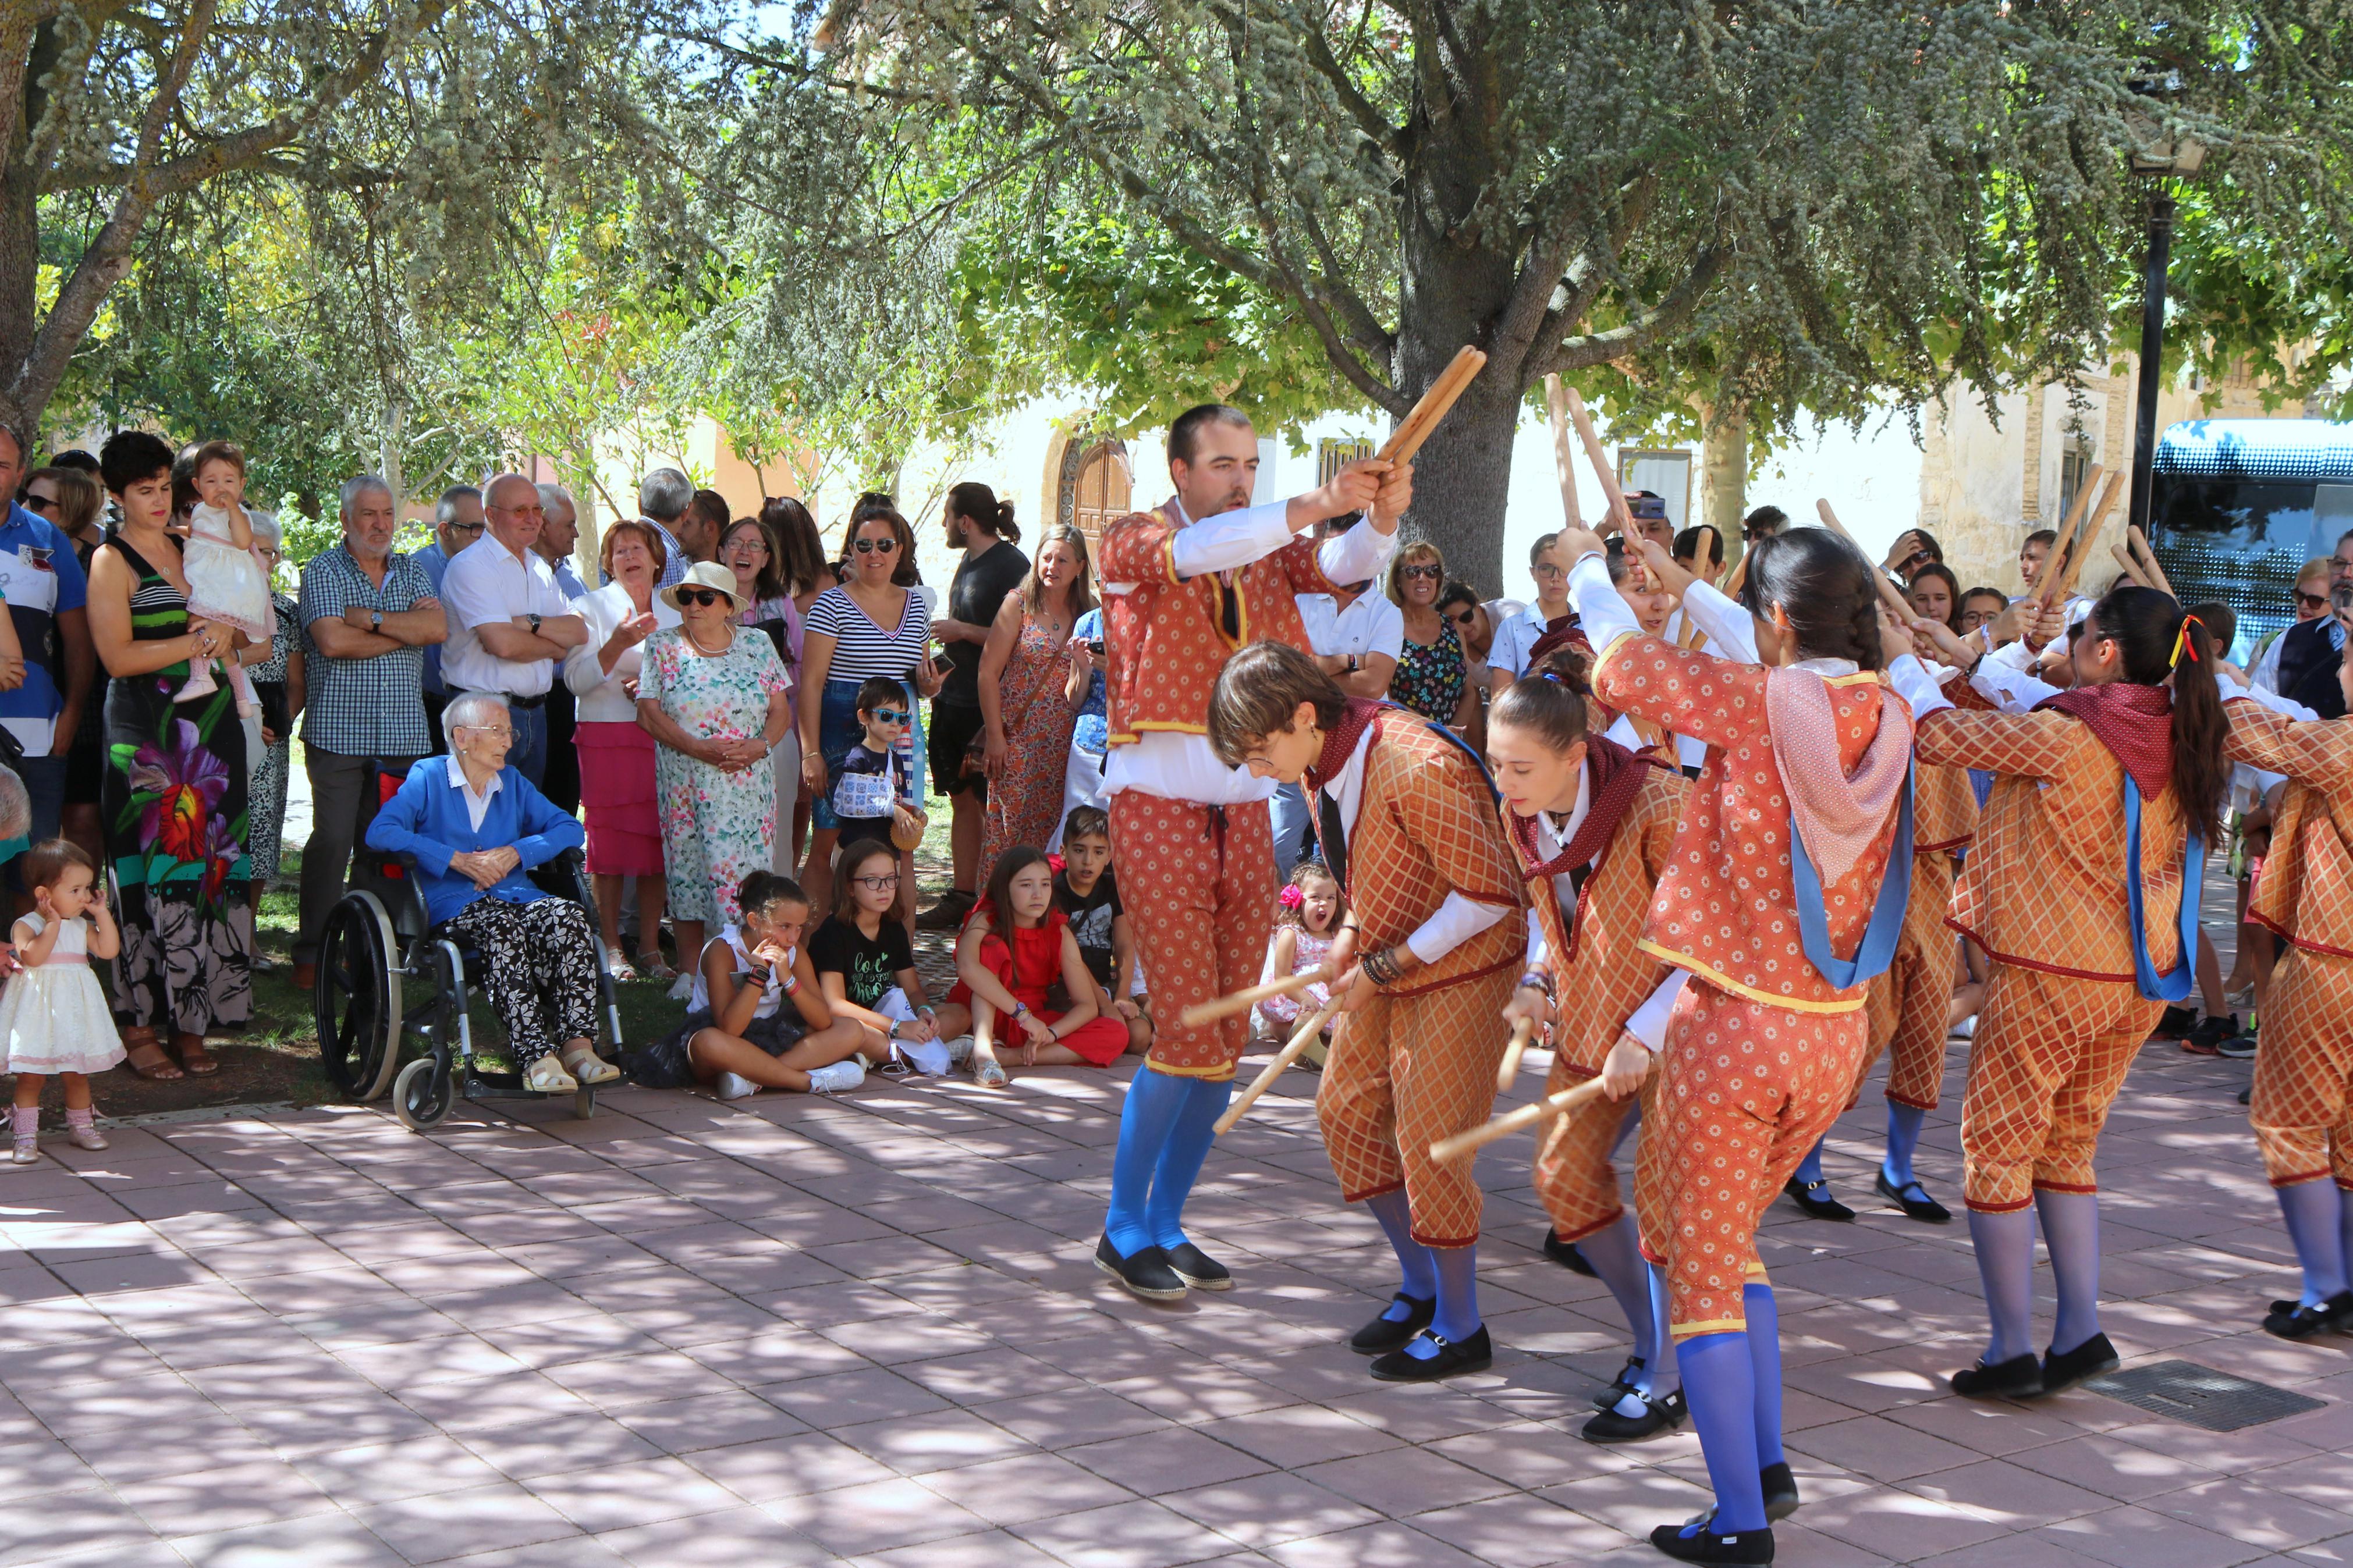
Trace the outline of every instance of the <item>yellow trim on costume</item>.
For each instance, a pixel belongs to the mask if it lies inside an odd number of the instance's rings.
[[[1231,1080],[1237,1074],[1238,1064],[1193,1068],[1179,1068],[1159,1062],[1147,1056],[1145,1064],[1151,1070],[1176,1077],[1218,1081]]]
[[[1670,1336],[1678,1339],[1721,1331],[1743,1331],[1746,1328],[1745,1317],[1685,1323],[1670,1322]]]
[[[1810,1014],[1835,1015],[1858,1011],[1865,1005],[1862,995],[1851,1001],[1820,1002],[1803,1000],[1769,993],[1737,981],[1694,957],[1643,938],[1638,940],[1637,948],[1705,980],[1719,988],[1746,998],[1788,1010]]]
[[[1172,585],[1180,584],[1182,580],[1178,574],[1174,558],[1174,547],[1179,530],[1172,529],[1163,542],[1164,564],[1168,582]]]
[[[1749,1279],[1768,1279],[1765,1266],[1760,1261],[1753,1260],[1746,1267],[1746,1274]]]
[[[1641,634],[1637,631],[1629,631],[1621,634],[1596,655],[1593,665],[1592,679],[1598,681],[1603,667],[1626,642]]]
[[[1136,731],[1170,731],[1207,735],[1208,731],[1207,725],[1176,721],[1136,721],[1132,727]],[[1137,737],[1130,736],[1131,741]]]
[[[1862,684],[1879,684],[1882,679],[1878,671],[1860,671],[1854,675],[1834,678],[1823,678],[1826,685],[1835,687]]]

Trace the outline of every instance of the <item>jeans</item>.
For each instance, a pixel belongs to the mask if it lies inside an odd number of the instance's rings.
[[[516,769],[537,788],[543,784],[549,759],[547,710],[543,705],[529,708],[511,707],[509,712],[513,742],[505,760],[507,765]]]
[[[1287,882],[1303,855],[1305,837],[1315,818],[1314,811],[1300,784],[1281,784],[1270,803],[1274,863],[1279,879]]]
[[[304,756],[313,800],[312,830],[305,847],[301,880],[298,934],[292,951],[296,963],[315,963],[325,919],[345,890],[346,872],[355,846],[364,843],[364,833],[379,806],[378,769],[405,777],[413,759],[343,756],[309,746]],[[372,886],[374,878],[362,878],[356,885]]]
[[[26,845],[37,845],[58,837],[66,787],[68,758],[62,754],[23,758],[15,768],[26,788],[30,805]],[[10,889],[29,893],[21,884],[22,857],[11,858],[6,875]]]

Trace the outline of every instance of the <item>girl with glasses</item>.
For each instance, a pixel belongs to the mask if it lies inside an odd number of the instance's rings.
[[[864,839],[844,846],[839,856],[831,914],[810,938],[809,951],[830,1016],[856,1019],[885,1037],[888,1058],[880,1069],[893,1077],[913,1070],[940,1075],[969,1052],[970,1009],[953,1000],[934,1007],[916,968],[910,931],[892,915],[902,883],[898,854],[888,842]]]

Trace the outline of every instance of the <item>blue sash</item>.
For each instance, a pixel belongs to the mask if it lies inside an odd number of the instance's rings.
[[[1879,894],[1854,959],[1843,962],[1835,956],[1827,925],[1827,901],[1818,871],[1798,829],[1794,813],[1790,820],[1791,867],[1802,949],[1810,962],[1833,987],[1843,991],[1878,976],[1891,966],[1904,924],[1913,869],[1915,768],[1907,766],[1895,837]]]
[[[2201,835],[2193,831],[2186,837],[2182,895],[2179,910],[2179,949],[2178,967],[2168,975],[2158,975],[2147,944],[2141,860],[2142,795],[2128,773],[2125,781],[2127,866],[2126,890],[2137,990],[2143,998],[2178,1004],[2190,995],[2202,897],[2202,868],[2207,850]]]

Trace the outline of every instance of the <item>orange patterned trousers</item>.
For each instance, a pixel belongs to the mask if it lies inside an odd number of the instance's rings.
[[[1933,1111],[1939,1103],[1946,1063],[1950,1007],[1958,957],[1957,936],[1945,922],[1955,879],[1951,855],[1938,851],[1915,858],[1911,899],[1890,970],[1870,983],[1865,997],[1870,1045],[1857,1077],[1855,1098],[1883,1052],[1894,1051],[1884,1096],[1889,1101]]]
[[[1846,1106],[1866,1044],[1862,1010],[1834,1014],[1799,1012],[1734,995],[1694,977],[1679,997],[1652,1076],[1661,1079],[1646,1112],[1639,1155],[1638,1217],[1645,1191],[1659,1194],[1672,1333],[1675,1340],[1745,1329],[1744,1288],[1765,1275],[1754,1245],[1757,1225],[1792,1173]]]
[[[2348,1080],[2353,1080],[2353,960],[2291,947],[2273,975],[2263,1026],[2262,1048],[2257,1052],[2250,1116],[2272,1185],[2281,1187],[2334,1175],[2339,1186],[2353,1190],[2353,1113],[2348,1113]]]
[[[1155,1036],[1147,1060],[1157,1071],[1213,1080],[1230,1079],[1249,1041],[1248,1014],[1194,1028],[1179,1023],[1180,1009],[1246,988],[1259,981],[1271,933],[1276,893],[1268,807],[1262,801],[1218,808],[1125,789],[1113,797],[1110,812],[1114,857],[1123,903],[1134,926],[1141,965],[1152,1003]]]
[[[2012,1212],[2030,1205],[2035,1188],[2085,1194],[2097,1191],[2093,1161],[2105,1119],[2135,1058],[2162,1013],[2164,1003],[2144,999],[2132,984],[2059,975],[1994,961],[1971,1049],[1961,1129],[1967,1206],[1980,1212]]]
[[[1498,1017],[1512,998],[1517,967],[1410,996],[1380,995],[1342,1019],[1324,1065],[1316,1107],[1330,1162],[1345,1201],[1359,1202],[1403,1188],[1408,1194],[1413,1239],[1432,1247],[1467,1247],[1479,1239],[1482,1204],[1471,1157],[1443,1166],[1429,1158],[1431,1142],[1483,1123],[1493,1109],[1496,1079],[1508,1034]]]
[[[1619,1176],[1611,1156],[1627,1117],[1639,1103],[1646,1119],[1651,1115],[1659,1072],[1651,1072],[1636,1096],[1614,1101],[1599,1097],[1554,1120],[1541,1134],[1532,1184],[1559,1238],[1573,1243],[1613,1225],[1623,1210]],[[1638,1229],[1646,1247],[1653,1245],[1658,1212],[1654,1197],[1641,1184],[1641,1164],[1638,1162],[1635,1204]],[[1568,1066],[1564,1050],[1558,1054],[1545,1088],[1547,1096],[1563,1092],[1598,1075],[1583,1073]]]

